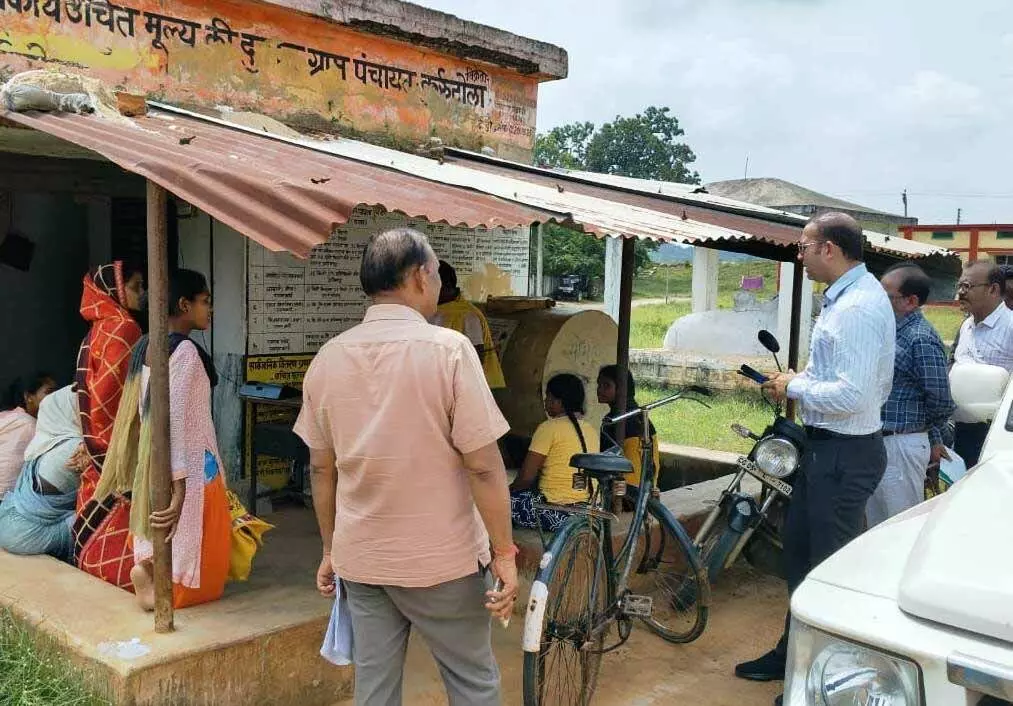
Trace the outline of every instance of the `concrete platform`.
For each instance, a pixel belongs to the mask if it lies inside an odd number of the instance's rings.
[[[34,626],[40,638],[57,646],[82,670],[89,685],[115,703],[130,706],[173,704],[225,706],[295,704],[310,706],[334,704],[352,694],[352,669],[333,667],[318,656],[332,603],[317,594],[313,582],[320,553],[319,537],[311,510],[287,507],[269,518],[278,527],[267,535],[267,543],[256,559],[250,582],[230,584],[224,598],[217,603],[176,611],[176,632],[165,636],[154,633],[152,616],[137,609],[133,596],[48,557],[17,557],[0,552],[0,606],[10,609],[14,617]]]
[[[276,525],[256,559],[250,582],[230,584],[222,601],[176,612],[176,632],[165,636],[154,633],[152,616],[137,609],[133,596],[48,557],[16,557],[0,551],[0,608],[7,607],[17,619],[35,627],[39,639],[57,646],[83,673],[90,686],[117,704],[128,706],[297,704],[301,706],[332,706],[352,696],[353,669],[333,667],[318,656],[332,603],[315,592],[314,578],[320,554],[320,541],[312,510],[289,506],[265,518]],[[662,501],[693,534],[728,482],[727,477],[662,493]],[[520,551],[521,598],[527,596],[543,551],[536,531],[514,531]],[[625,512],[616,531],[617,542],[624,536],[631,514]],[[525,601],[520,600],[514,624],[519,625]],[[498,651],[506,650],[502,634],[497,633]],[[504,669],[504,680],[514,677]]]

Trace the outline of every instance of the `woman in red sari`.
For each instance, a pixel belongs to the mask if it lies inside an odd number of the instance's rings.
[[[141,337],[143,331],[133,315],[143,309],[144,291],[143,268],[116,261],[102,266],[85,276],[80,312],[83,318],[90,323],[90,329],[80,347],[75,382],[84,437],[90,464],[83,474],[77,502],[77,516],[74,526],[75,549],[78,567],[122,588],[130,587],[129,575],[133,562],[124,512],[116,512],[116,499],[93,497],[111,437],[133,347]]]

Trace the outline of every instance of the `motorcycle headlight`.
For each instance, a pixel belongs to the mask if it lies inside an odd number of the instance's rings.
[[[785,683],[786,706],[918,706],[922,703],[919,670],[916,663],[824,633],[793,619],[788,656],[789,669]]]
[[[795,471],[799,461],[799,453],[796,447],[790,442],[783,438],[773,436],[763,439],[756,447],[754,453],[754,460],[757,466],[764,472],[776,478],[783,478]]]

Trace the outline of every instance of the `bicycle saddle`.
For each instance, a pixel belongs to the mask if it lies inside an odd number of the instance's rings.
[[[598,453],[599,454],[578,454],[571,457],[570,465],[583,471],[589,475],[594,476],[620,475],[632,473],[633,467],[629,460],[624,457],[615,455]]]

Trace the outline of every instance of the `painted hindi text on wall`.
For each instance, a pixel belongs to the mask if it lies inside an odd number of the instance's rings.
[[[92,74],[116,88],[138,91],[172,102],[210,106],[223,105],[264,113],[313,128],[353,129],[364,134],[381,132],[421,141],[433,133],[473,149],[488,145],[507,158],[529,158],[534,139],[537,79],[494,67],[476,64],[383,37],[355,32],[337,24],[268,4],[223,0],[177,0],[170,5],[152,0],[115,4],[100,0],[0,0],[0,76],[50,66]]]

